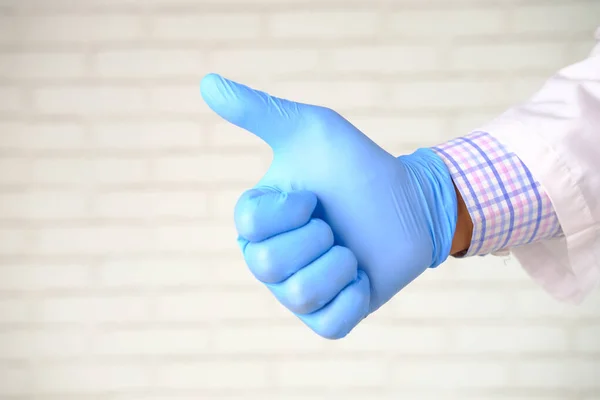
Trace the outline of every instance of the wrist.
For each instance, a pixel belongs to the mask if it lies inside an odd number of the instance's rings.
[[[457,201],[457,222],[455,232],[452,243],[450,254],[454,256],[459,256],[464,255],[470,246],[473,233],[473,223],[463,198],[460,192],[455,186]]]
[[[458,224],[458,211],[462,209],[458,205],[458,199],[456,189],[450,173],[442,158],[429,148],[420,148],[410,155],[399,157],[413,176],[411,180],[417,185],[420,196],[414,203],[420,203],[423,208],[425,222],[429,224],[429,232],[431,236],[433,248],[432,261],[429,267],[433,269],[446,260],[449,255],[453,254],[454,243],[453,238],[457,237],[455,228],[460,227],[460,237],[464,237],[464,230],[463,223]]]

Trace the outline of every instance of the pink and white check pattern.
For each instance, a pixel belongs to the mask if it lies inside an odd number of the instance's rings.
[[[505,250],[536,241],[562,236],[562,231],[556,214],[550,200],[543,189],[520,159],[487,132],[474,132],[469,135],[458,138],[433,148],[436,153],[441,156],[448,167],[454,181],[464,200],[473,222],[473,234],[470,249],[461,256],[484,255]]]

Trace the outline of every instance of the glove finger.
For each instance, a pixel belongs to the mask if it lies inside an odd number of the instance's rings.
[[[201,95],[210,108],[220,116],[229,122],[258,136],[275,149],[279,144],[288,140],[299,128],[302,121],[302,111],[306,106],[302,104],[278,98],[224,78],[216,74],[209,74],[201,81]]]
[[[259,187],[245,192],[238,201],[235,207],[235,222],[238,233],[242,239],[252,242],[259,242],[271,237],[300,227],[308,223],[317,204],[317,199],[314,193],[307,191],[295,191],[285,192],[269,187]]]
[[[320,257],[291,276],[281,283],[267,285],[271,291],[282,304],[293,312],[299,314],[308,314],[318,310],[327,304],[348,285],[357,278],[357,261],[352,251],[345,247],[334,246]]]
[[[281,282],[325,253],[333,246],[334,240],[332,230],[324,221],[317,219],[312,219],[309,223],[297,229],[280,234],[260,242],[251,242],[246,245],[244,252],[245,260],[255,277],[265,283],[276,283]]]
[[[331,302],[321,309],[311,314],[296,314],[304,323],[320,336],[330,339],[339,339],[348,335],[353,328],[368,315],[369,311],[370,295],[370,285],[369,278],[363,270],[358,271],[357,279],[341,291]]]

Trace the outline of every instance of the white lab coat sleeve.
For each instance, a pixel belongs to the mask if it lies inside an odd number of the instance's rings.
[[[600,283],[600,42],[587,59],[563,69],[545,83],[542,89],[524,103],[512,108],[482,128],[513,151],[526,165],[550,198],[564,234],[562,238],[536,242],[511,249],[512,254],[532,278],[557,299],[575,303],[581,302]],[[596,32],[596,39],[600,41],[600,27]]]

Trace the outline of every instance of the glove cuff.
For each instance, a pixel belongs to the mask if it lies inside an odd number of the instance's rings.
[[[454,184],[450,172],[444,162],[431,148],[421,148],[408,156],[403,156],[399,158],[405,163],[411,172],[423,198],[433,246],[431,268],[435,268],[445,261],[450,255],[451,250],[458,219],[458,201]]]

